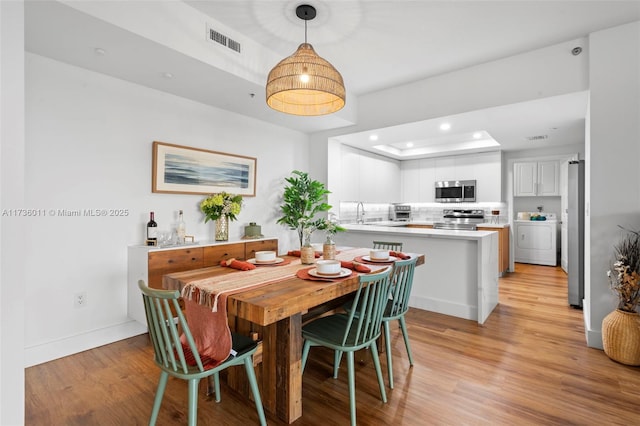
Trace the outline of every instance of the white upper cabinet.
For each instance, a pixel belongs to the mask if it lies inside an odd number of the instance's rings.
[[[476,202],[498,202],[502,201],[502,157],[501,152],[490,152],[475,155],[469,157],[474,157],[475,161],[473,170],[476,182]]]
[[[435,175],[436,171],[434,159],[419,159],[415,160],[406,160],[401,162],[401,202],[434,202],[435,197],[434,190]]]
[[[418,199],[422,202],[435,202],[435,188],[436,174],[435,159],[420,159],[420,190]]]
[[[549,160],[547,161],[514,163],[514,196],[559,196],[560,187],[559,182],[559,162],[556,160]]]
[[[400,190],[400,167],[398,161],[384,158],[342,144],[340,162],[340,201],[356,201],[386,203],[400,201],[401,197]]]
[[[462,180],[457,177],[456,164],[456,157],[440,157],[435,159],[435,181],[439,181]]]
[[[424,186],[421,182],[420,176],[421,170],[420,160],[408,160],[402,162],[401,169],[401,198],[403,202],[407,202],[410,200],[421,200],[422,185]]]
[[[379,156],[363,154],[360,158],[360,194],[358,200],[369,202],[383,203],[394,202],[399,202],[401,198],[400,189],[400,169],[399,162],[394,160],[386,160]]]
[[[502,157],[499,151],[485,153],[415,160],[402,161],[401,165],[402,171],[402,202],[435,202],[435,182],[446,180],[476,180],[477,187],[476,202],[500,202],[502,198],[502,176],[501,167]]]
[[[560,175],[559,171],[560,169],[558,161],[543,161],[538,163],[538,195],[543,196],[560,196],[560,187],[559,183],[560,179]]]
[[[339,159],[341,163],[340,190],[340,201],[359,201],[360,175],[359,165],[360,151],[354,148],[343,145],[341,148],[341,155]]]
[[[514,196],[533,196],[537,195],[537,162],[528,162],[524,163],[514,163]]]
[[[500,202],[502,198],[501,170],[502,156],[500,151],[454,156],[400,161],[386,158],[341,144],[339,151],[334,160],[334,167],[329,166],[329,179],[337,189],[332,189],[332,203],[352,201],[360,201],[374,203],[390,203],[399,202],[416,203],[435,202],[435,182],[443,180],[476,180],[477,184],[476,202]]]
[[[480,162],[482,161],[480,155],[466,155],[462,156],[455,157],[455,161],[454,178],[450,179],[442,179],[445,180],[478,180],[476,169]]]

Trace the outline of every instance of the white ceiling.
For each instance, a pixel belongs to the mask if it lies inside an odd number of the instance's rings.
[[[26,50],[84,68],[308,133],[354,125],[355,114],[348,107],[362,95],[535,49],[584,37],[592,32],[640,19],[640,1],[368,1],[304,0],[158,1],[47,1],[27,0],[25,6]],[[318,9],[318,17],[308,23],[308,40],[320,55],[331,62],[343,75],[347,89],[347,107],[339,113],[321,117],[295,117],[273,111],[264,103],[264,82],[271,67],[280,59],[291,54],[304,39],[304,23],[295,16],[295,6],[307,2]],[[455,124],[456,134],[464,138],[469,131],[484,130],[500,143],[503,150],[534,148],[554,140],[577,144],[584,140],[584,121],[587,94],[580,93],[548,99],[445,117]],[[443,139],[437,128],[442,120],[430,120],[423,123],[376,130],[380,137],[400,148],[409,140],[431,152],[414,153],[413,157],[441,155],[460,145],[460,140]],[[204,39],[205,27],[192,30],[201,38],[193,49],[184,40],[188,41],[187,18],[199,18],[243,45],[245,68],[224,66],[236,59]],[[365,133],[340,137],[343,142],[366,149],[375,144]],[[153,20],[158,10],[166,12],[161,21]],[[526,138],[543,135],[549,136],[533,143]],[[388,154],[395,158],[412,158],[411,155]],[[96,54],[95,48],[103,48],[105,55]],[[204,54],[197,49],[213,49]]]

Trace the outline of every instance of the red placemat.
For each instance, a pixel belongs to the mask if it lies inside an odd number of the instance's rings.
[[[344,280],[352,277],[358,274],[354,271],[349,275],[344,277],[334,278],[327,278],[317,277],[309,275],[308,271],[316,267],[310,267],[308,268],[301,269],[296,272],[297,277],[305,280],[324,281],[330,281],[330,282]]]

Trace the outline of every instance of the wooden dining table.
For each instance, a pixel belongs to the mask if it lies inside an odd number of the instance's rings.
[[[345,278],[333,280],[310,280],[298,278],[296,271],[314,266],[301,264],[299,258],[280,255],[289,266],[258,266],[255,270],[246,272],[219,266],[169,274],[163,277],[164,288],[182,289],[190,283],[197,286],[197,282],[217,280],[228,283],[231,274],[241,277],[263,273],[267,283],[227,294],[226,307],[230,329],[241,334],[259,336],[262,343],[261,362],[255,366],[264,408],[287,423],[291,423],[302,416],[302,370],[301,359],[303,319],[315,312],[331,310],[343,298],[357,290],[360,281],[357,273]],[[226,381],[229,386],[244,394],[249,395],[246,378],[240,368],[227,373]],[[369,254],[369,248],[339,248],[336,259],[349,261]],[[388,264],[377,263],[368,265],[374,272],[385,268]],[[407,253],[418,258],[417,265],[424,264],[424,255]]]

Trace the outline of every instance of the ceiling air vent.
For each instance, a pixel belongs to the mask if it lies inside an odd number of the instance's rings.
[[[227,47],[239,53],[240,53],[241,49],[241,47],[240,43],[232,39],[228,39]]]
[[[207,38],[208,40],[222,45],[226,47],[239,53],[241,52],[241,44],[238,42],[217,31],[209,26],[207,28]]]
[[[532,136],[526,137],[527,140],[532,141],[540,141],[548,139],[550,137],[547,135],[535,135],[537,136]]]

